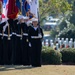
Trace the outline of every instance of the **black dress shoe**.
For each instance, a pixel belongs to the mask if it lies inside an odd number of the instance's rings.
[[[41,67],[41,65],[32,65],[32,67]]]

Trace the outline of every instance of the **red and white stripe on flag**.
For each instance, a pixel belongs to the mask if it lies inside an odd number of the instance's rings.
[[[2,18],[7,18],[7,17],[8,5],[9,0],[3,0],[3,7],[2,14]]]

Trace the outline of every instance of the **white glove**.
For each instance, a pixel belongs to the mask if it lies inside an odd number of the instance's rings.
[[[31,47],[31,43],[29,41],[29,47]]]
[[[40,34],[38,34],[39,38],[42,38],[42,35]]]

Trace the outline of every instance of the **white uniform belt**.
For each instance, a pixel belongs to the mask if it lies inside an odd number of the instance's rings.
[[[7,34],[3,34],[3,36],[9,37],[8,36]],[[11,34],[9,36],[10,37],[13,35]]]
[[[38,36],[31,36],[32,39],[37,39],[41,37]]]
[[[12,35],[13,34],[8,35],[11,37]]]
[[[24,36],[28,36],[28,34],[27,33],[23,33]]]
[[[15,35],[18,37],[22,37],[22,35],[18,34]]]
[[[12,32],[13,35],[16,35],[16,33]]]

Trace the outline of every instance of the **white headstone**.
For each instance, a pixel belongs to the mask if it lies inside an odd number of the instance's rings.
[[[65,49],[67,45],[67,44],[66,40],[65,42],[64,40]]]
[[[51,47],[53,48],[54,47],[54,43],[51,43]]]
[[[72,48],[72,41],[69,41],[69,47]]]
[[[68,38],[66,38],[66,41],[68,41]]]
[[[60,39],[64,41],[64,38],[62,38]]]
[[[59,44],[57,42],[56,47],[57,51],[59,48]]]
[[[53,40],[50,40],[50,44],[53,43]]]
[[[61,38],[62,44],[64,43],[64,38]]]
[[[66,39],[66,44],[68,45],[69,44],[68,39],[67,37]]]
[[[58,43],[60,43],[60,38],[58,38]]]
[[[60,39],[61,38],[58,38],[58,42]]]
[[[46,39],[46,41],[45,45],[48,46],[49,46],[48,39]]]
[[[73,38],[70,38],[70,41],[73,41]]]

